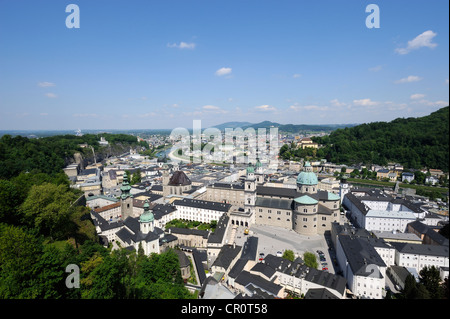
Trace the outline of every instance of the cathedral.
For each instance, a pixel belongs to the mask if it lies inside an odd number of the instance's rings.
[[[297,189],[291,188],[270,187],[259,185],[258,181],[260,180],[262,173],[260,164],[255,165],[256,169],[252,166],[248,167],[243,189],[244,197],[244,212],[232,213],[231,218],[232,224],[248,226],[253,223],[260,225],[268,225],[292,229],[298,233],[304,235],[311,235],[324,234],[324,232],[331,229],[331,223],[340,221],[340,198],[339,196],[327,191],[318,190],[318,180],[309,162],[306,162],[302,170],[297,177]],[[247,217],[243,223],[243,215]]]

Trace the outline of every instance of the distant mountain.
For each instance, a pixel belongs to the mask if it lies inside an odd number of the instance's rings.
[[[318,132],[316,131],[330,132],[340,128],[352,127],[358,124],[333,124],[317,125],[295,124],[282,124],[274,122],[268,121],[264,121],[259,123],[241,122],[229,122],[213,126],[222,131],[226,128],[230,128],[234,129],[237,128],[241,128],[244,130],[250,127],[256,130],[260,128],[264,128],[269,129],[272,127],[278,128],[280,132],[292,133],[307,132]]]
[[[240,127],[248,127],[248,125],[252,125],[252,123],[248,122],[238,122],[234,121],[236,122],[228,122],[218,125],[212,126],[222,131],[223,130],[226,128],[230,128],[234,129]]]

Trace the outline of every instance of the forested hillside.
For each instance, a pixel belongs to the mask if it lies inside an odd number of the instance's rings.
[[[418,118],[399,118],[389,122],[377,122],[359,125],[354,127],[336,130],[328,136],[312,138],[316,142],[325,146],[318,150],[316,156],[325,158],[329,161],[342,164],[369,163],[384,165],[388,162],[398,162],[409,168],[419,168],[423,167],[441,169],[448,172],[449,164],[449,107],[445,107],[429,115]]]
[[[93,146],[96,152],[106,148],[108,152],[110,147],[103,147],[99,145],[100,136],[93,134],[87,134],[82,136],[68,135],[61,135],[35,139],[31,139],[20,136],[11,137],[10,135],[5,135],[0,138],[0,178],[10,178],[16,176],[22,172],[37,170],[44,173],[51,174],[61,171],[66,164],[67,159],[72,158],[75,152],[79,152],[88,156],[92,156],[92,150],[89,148],[82,148],[78,145],[86,143],[90,146]],[[148,147],[148,143],[142,142],[138,143],[136,137],[125,134],[101,134],[111,144],[113,148],[120,144],[127,148],[138,145]]]
[[[89,209],[78,202],[79,196],[84,196],[82,192],[69,186],[69,179],[62,171],[65,157],[81,150],[78,145],[85,142],[100,150],[98,143],[99,137],[95,135],[75,136],[57,136],[39,139],[31,139],[6,135],[0,138],[0,299],[100,299],[193,298],[188,290],[184,287],[177,255],[170,250],[160,254],[145,256],[141,248],[136,254],[125,249],[111,250],[100,245],[92,222],[89,216]],[[79,288],[68,287],[66,280],[69,275],[66,270],[67,265],[77,265],[80,271],[80,283]],[[110,143],[122,143],[126,146],[137,142],[134,136],[115,134],[112,138],[105,136]]]

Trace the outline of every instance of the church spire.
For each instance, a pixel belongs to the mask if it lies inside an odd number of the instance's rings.
[[[120,189],[121,191],[121,198],[124,199],[128,198],[130,195],[131,186],[129,184],[128,180],[128,176],[126,172],[124,172],[122,185]]]

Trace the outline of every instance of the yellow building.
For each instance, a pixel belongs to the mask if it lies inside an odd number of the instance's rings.
[[[297,146],[302,148],[303,149],[310,147],[308,148],[318,148],[318,144],[313,142],[310,138],[302,138],[297,144]]]

